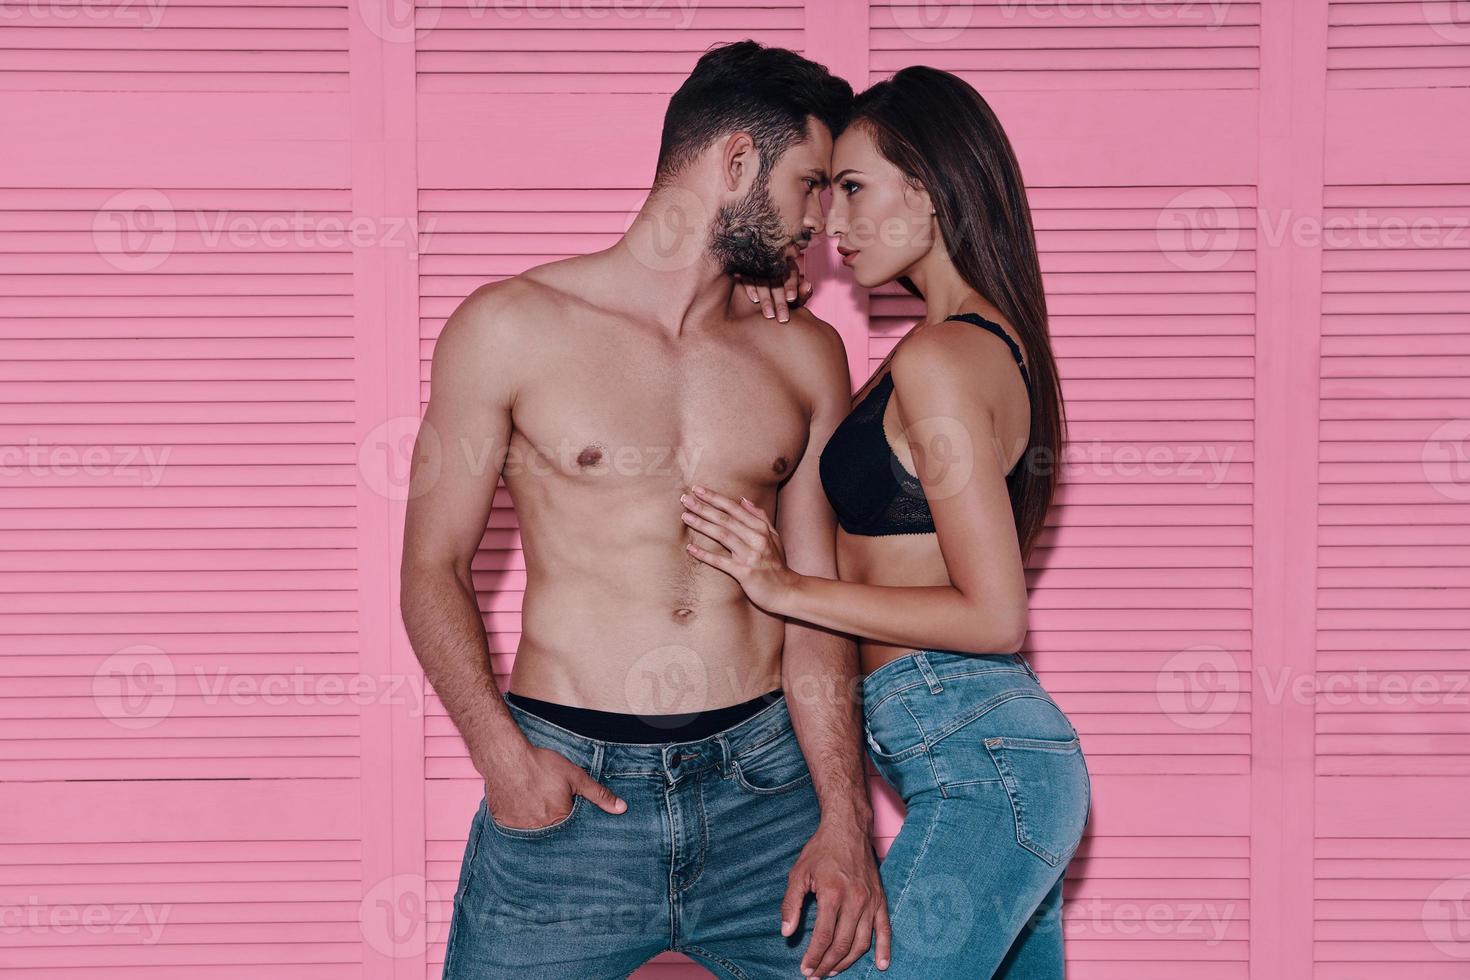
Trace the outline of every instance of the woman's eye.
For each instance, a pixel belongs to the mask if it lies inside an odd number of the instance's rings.
[[[841,185],[842,190],[849,196],[852,196],[858,189],[859,185],[851,181],[843,181]]]

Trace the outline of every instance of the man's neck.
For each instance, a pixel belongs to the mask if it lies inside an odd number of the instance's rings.
[[[728,317],[732,280],[712,259],[707,248],[714,212],[699,196],[686,188],[671,186],[649,196],[629,229],[607,253],[630,309],[664,328],[672,338],[681,335],[691,324]]]

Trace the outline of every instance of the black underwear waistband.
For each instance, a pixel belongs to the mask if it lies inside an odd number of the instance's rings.
[[[561,704],[507,692],[506,699],[520,708],[554,724],[588,738],[602,741],[632,743],[670,743],[703,739],[736,725],[772,704],[782,696],[783,690],[779,687],[742,703],[697,712],[674,714],[649,714],[621,713]]]

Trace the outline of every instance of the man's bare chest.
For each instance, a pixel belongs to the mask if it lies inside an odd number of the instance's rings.
[[[545,364],[518,394],[513,410],[512,462],[523,463],[527,472],[550,478],[627,483],[654,480],[664,484],[685,485],[701,478],[714,484],[775,485],[786,479],[805,453],[809,421],[803,398],[784,373],[760,357],[719,352],[703,357],[624,356],[623,352],[603,352],[601,356],[579,356]]]

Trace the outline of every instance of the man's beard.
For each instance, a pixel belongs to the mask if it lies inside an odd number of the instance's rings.
[[[769,195],[768,177],[762,176],[742,201],[734,205],[722,206],[716,214],[707,248],[726,275],[738,275],[757,280],[783,281],[788,275],[785,249],[792,242]]]

